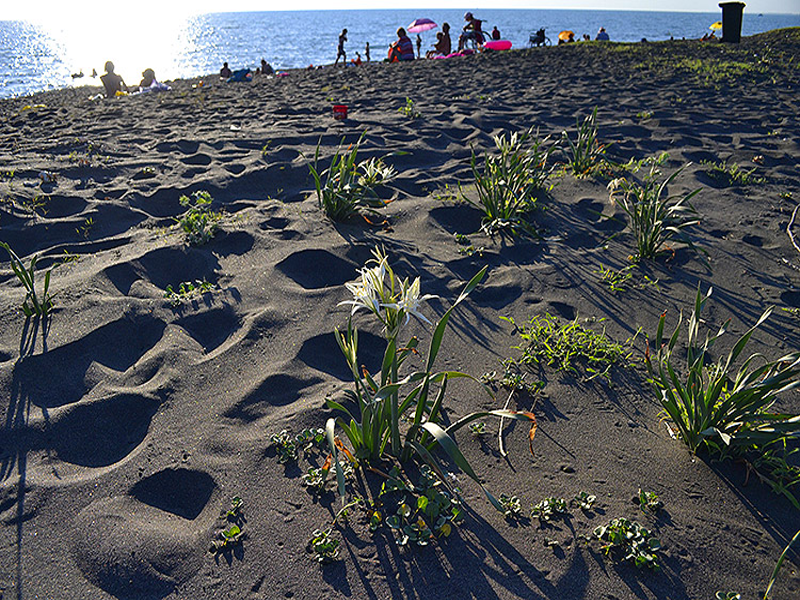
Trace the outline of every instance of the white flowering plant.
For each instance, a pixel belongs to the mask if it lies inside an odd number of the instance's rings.
[[[472,413],[445,427],[440,423],[448,379],[466,378],[474,381],[493,398],[491,391],[476,378],[460,371],[434,371],[434,365],[452,311],[479,285],[486,273],[485,267],[470,280],[455,302],[435,324],[424,369],[403,369],[410,356],[417,354],[419,341],[415,336],[402,346],[397,340],[404,325],[414,316],[425,323],[433,324],[420,310],[420,303],[436,296],[421,294],[419,277],[413,280],[397,278],[384,252],[375,250],[373,259],[360,272],[359,280],[345,285],[354,298],[341,303],[352,307],[346,331],[336,331],[336,338],[353,375],[355,386],[346,394],[358,410],[351,410],[335,400],[328,400],[328,406],[341,412],[343,416],[327,420],[326,434],[334,462],[339,463],[339,450],[352,461],[376,467],[384,460],[399,460],[402,464],[415,457],[426,463],[445,480],[432,453],[437,445],[443,448],[460,469],[480,485],[493,505],[502,512],[502,505],[484,486],[461,452],[452,436],[457,430],[475,420],[491,415],[531,422],[531,440],[536,423],[533,413],[505,410],[493,410]],[[358,331],[353,324],[353,317],[361,310],[367,310],[383,324],[387,345],[379,373],[372,374],[358,363]],[[344,431],[352,451],[335,435],[337,425]],[[345,498],[345,482],[337,468],[337,479],[340,495]]]
[[[537,197],[547,185],[547,181],[553,170],[548,160],[555,146],[548,145],[549,137],[542,139],[531,129],[522,133],[512,133],[508,138],[503,134],[493,137],[498,153],[496,155],[484,154],[482,170],[479,166],[478,159],[473,148],[471,158],[471,168],[478,197],[477,201],[471,200],[461,188],[461,196],[469,203],[483,211],[482,230],[489,234],[505,231],[512,233],[520,232],[534,234],[534,229],[525,217],[537,207]]]
[[[321,141],[317,146],[313,164],[309,163],[309,169],[314,181],[319,206],[330,219],[337,222],[345,221],[359,213],[366,218],[365,214],[377,214],[378,209],[384,208],[390,202],[380,198],[376,190],[381,186],[385,186],[396,177],[397,172],[380,158],[372,158],[359,162],[357,156],[365,134],[361,134],[356,143],[349,145],[346,150],[342,150],[344,139],[337,149],[328,168],[323,170],[319,165]]]

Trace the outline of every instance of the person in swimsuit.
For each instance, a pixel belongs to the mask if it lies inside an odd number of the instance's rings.
[[[346,63],[346,53],[344,48],[344,44],[347,40],[347,29],[345,28],[339,36],[338,41],[338,45],[337,56],[334,65],[335,67],[338,63],[340,58],[342,58],[344,63]]]
[[[414,60],[415,56],[413,44],[407,35],[405,29],[401,27],[397,31],[398,39],[390,45],[389,56],[389,62]]]
[[[482,21],[474,17],[471,12],[467,12],[464,17],[467,22],[459,39],[459,50],[463,50],[466,46],[468,41],[473,40],[478,45],[484,44],[484,36],[482,30]]]
[[[122,77],[113,72],[115,68],[113,62],[107,61],[104,66],[106,73],[100,77],[105,89],[106,97],[111,98],[115,97],[118,92],[127,92],[127,87]]]

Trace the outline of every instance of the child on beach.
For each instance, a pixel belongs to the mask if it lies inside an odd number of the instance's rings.
[[[156,80],[154,70],[151,68],[147,68],[142,73],[142,79],[139,85],[139,92],[146,92],[167,91],[171,89],[168,85],[161,83]]]
[[[155,76],[154,69],[149,68],[142,71],[142,79],[139,85],[139,89],[148,88],[156,81]]]
[[[437,32],[436,36],[438,41],[434,44],[433,49],[426,53],[426,58],[432,58],[436,56],[445,56],[450,53],[450,48],[449,39],[445,40],[445,34],[442,32]]]
[[[339,36],[338,41],[338,45],[337,56],[334,65],[335,66],[337,65],[340,58],[342,58],[344,63],[346,63],[346,53],[344,49],[344,44],[347,40],[347,36],[348,30],[345,28]]]
[[[127,87],[122,77],[114,73],[115,68],[113,62],[107,61],[104,66],[106,73],[100,77],[105,89],[106,97],[111,98],[115,97],[119,91],[119,93],[127,93]]]

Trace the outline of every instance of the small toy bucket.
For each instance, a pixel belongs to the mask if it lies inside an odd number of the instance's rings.
[[[347,120],[347,115],[348,107],[345,105],[333,105],[333,118],[336,120]]]

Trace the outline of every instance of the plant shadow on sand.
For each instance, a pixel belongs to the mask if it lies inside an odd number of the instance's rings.
[[[455,533],[438,549],[427,548],[422,552],[403,552],[387,537],[377,534],[371,542],[359,539],[352,531],[345,534],[347,552],[369,598],[382,598],[371,586],[376,573],[365,570],[359,557],[364,549],[374,544],[376,549],[375,567],[387,575],[381,577],[389,587],[392,598],[415,598],[432,600],[443,597],[474,598],[501,598],[506,596],[553,600],[583,597],[589,587],[590,563],[606,574],[610,568],[636,598],[656,597],[668,599],[685,597],[686,592],[681,583],[679,560],[665,559],[660,574],[642,574],[628,565],[611,564],[597,551],[581,544],[577,541],[565,550],[558,549],[557,553],[568,565],[560,569],[557,580],[549,570],[539,570],[493,526],[476,514],[470,513],[469,528]],[[340,593],[347,595],[352,591],[346,577],[348,567],[338,564],[323,573],[325,580]],[[469,572],[469,577],[460,575]]]
[[[21,380],[15,367],[3,431],[3,437],[8,447],[3,448],[3,456],[0,462],[0,483],[6,482],[16,470],[17,479],[11,491],[17,493],[14,502],[16,507],[15,516],[8,522],[16,528],[15,554],[16,564],[16,594],[18,598],[23,598],[22,560],[24,525],[27,520],[25,504],[26,494],[29,490],[28,477],[28,454],[31,450],[26,442],[26,434],[32,401],[24,383]],[[40,330],[41,336],[42,352],[47,352],[47,340],[51,316],[26,318],[20,337],[18,365],[34,354]]]

